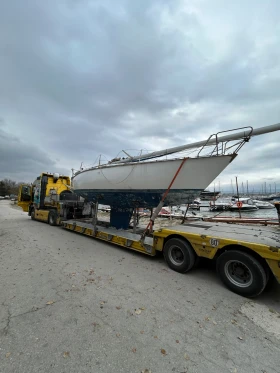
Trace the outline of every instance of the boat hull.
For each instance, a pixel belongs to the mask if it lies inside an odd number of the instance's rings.
[[[257,209],[274,209],[275,207],[273,205],[269,206],[257,204],[255,205],[259,208]]]
[[[258,209],[258,207],[256,206],[244,206],[244,204],[241,208],[235,207],[237,206],[232,206],[228,209],[230,209],[230,211],[236,211],[234,212],[242,211],[240,212],[249,211],[257,211]]]
[[[128,208],[136,206],[152,208],[157,206],[166,190],[167,190],[182,162],[182,159],[173,159],[171,160],[155,161],[101,166],[99,167],[85,170],[78,173],[72,178],[72,183],[75,193],[87,199],[88,201],[99,202],[107,205]],[[176,205],[191,202],[225,169],[236,155],[228,155],[194,158],[187,159],[175,180],[165,200],[165,205]]]
[[[272,203],[259,201],[257,200],[252,201],[254,202],[254,203],[258,208],[259,209],[274,209],[275,207]]]
[[[230,204],[224,203],[219,203],[217,204],[211,204],[209,208],[210,211],[222,211],[229,210],[231,206]]]

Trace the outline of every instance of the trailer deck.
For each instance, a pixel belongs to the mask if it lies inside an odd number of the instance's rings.
[[[85,221],[73,220],[62,221],[63,228],[70,230],[89,236],[93,237],[125,247],[153,256],[157,253],[153,245],[153,237],[146,237],[144,244],[140,240],[142,235],[126,230],[117,230],[116,228],[100,226],[96,226],[96,230],[91,223]]]
[[[208,236],[232,240],[239,242],[246,242],[256,244],[263,244],[268,246],[272,246],[280,249],[280,226],[260,226],[228,224],[220,222],[221,223],[201,222],[196,222],[194,223],[186,223],[183,225],[176,225],[169,229],[176,230],[182,232]]]
[[[227,251],[232,250],[237,250],[245,255],[246,253],[252,255],[264,263],[264,261],[280,284],[280,227],[268,226],[233,225],[222,223],[214,223],[197,221],[163,228],[154,231],[151,237],[145,237],[144,241],[141,240],[141,234],[132,232],[131,230],[119,230],[98,225],[95,227],[89,222],[74,220],[62,221],[63,228],[108,242],[153,256],[159,251],[163,251],[166,260],[173,269],[182,272],[187,272],[193,265],[189,268],[185,267],[180,268],[180,260],[172,259],[172,255],[166,254],[167,250],[167,244],[177,239],[174,245],[175,250],[183,252],[184,256],[188,255],[187,250],[194,252],[196,257],[202,257],[210,259],[217,258]],[[185,244],[190,245],[186,249],[181,246]],[[268,281],[268,273],[265,281]]]

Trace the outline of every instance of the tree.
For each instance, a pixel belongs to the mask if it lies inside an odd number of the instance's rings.
[[[0,196],[1,196],[5,197],[3,196],[7,195],[7,191],[6,184],[5,185],[4,181],[0,181]]]
[[[13,194],[16,195],[18,194],[20,184],[22,184],[9,179],[5,179],[1,181],[0,182],[0,196],[4,196]]]

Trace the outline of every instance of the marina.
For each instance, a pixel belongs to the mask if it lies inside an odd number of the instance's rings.
[[[236,208],[230,208],[232,202],[230,197],[221,197],[214,202],[210,201],[201,203],[199,210],[195,211],[189,208],[187,204],[174,207],[170,207],[173,212],[180,212],[184,213],[188,208],[188,214],[199,217],[203,217],[219,215],[223,215],[225,214],[234,217],[239,215],[239,209],[241,214],[241,215],[253,217],[255,218],[276,219],[278,218],[277,211],[274,204],[270,203],[269,208],[262,208],[258,207],[258,203],[262,203],[261,201],[255,202],[252,209],[242,209],[243,205],[240,209]],[[213,208],[217,206],[217,209]],[[242,199],[240,197],[240,202]]]

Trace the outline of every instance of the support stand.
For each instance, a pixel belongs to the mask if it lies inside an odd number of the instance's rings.
[[[93,230],[96,235],[97,229],[98,231],[97,227],[97,223],[98,207],[98,202],[97,202],[93,204],[93,209],[92,213],[93,211],[92,220]]]

